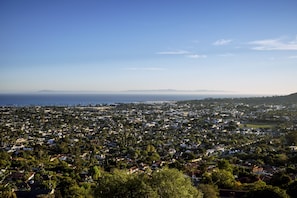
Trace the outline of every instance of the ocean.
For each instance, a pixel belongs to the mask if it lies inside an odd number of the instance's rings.
[[[77,106],[98,105],[107,104],[130,103],[158,102],[176,101],[193,100],[200,100],[206,98],[217,98],[236,97],[240,96],[222,95],[211,95],[188,94],[0,94],[0,106]]]

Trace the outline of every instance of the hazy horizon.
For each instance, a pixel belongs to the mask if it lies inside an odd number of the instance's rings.
[[[133,90],[111,91],[103,91],[81,90],[77,90],[73,91],[65,90],[49,90],[27,91],[16,91],[0,92],[0,95],[132,95],[138,95],[136,96],[143,95],[152,95],[150,96],[157,95],[176,95],[209,96],[215,96],[221,97],[219,96],[225,97],[223,96],[230,97],[248,97],[277,96],[281,96],[293,94],[295,93],[283,94],[265,94],[258,93],[260,94],[252,93],[244,93],[227,91],[211,90],[177,90],[169,89],[167,90],[161,89],[159,90]]]
[[[0,22],[1,26],[0,39],[0,93],[30,93],[45,90],[73,92],[122,92],[166,90],[195,93],[206,93],[276,95],[284,95],[297,92],[297,38],[296,13],[297,2],[293,0],[275,1],[264,0],[260,1],[195,1],[166,0],[162,1],[139,1],[135,0],[125,1],[114,0],[106,1],[59,0],[45,1],[30,0],[26,1],[0,1]]]

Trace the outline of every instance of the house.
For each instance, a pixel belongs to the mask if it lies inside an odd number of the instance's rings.
[[[253,165],[252,172],[253,173],[259,175],[264,174],[264,169],[262,167],[254,166]]]

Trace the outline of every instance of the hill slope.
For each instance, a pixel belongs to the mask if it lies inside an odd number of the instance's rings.
[[[263,97],[258,97],[240,98],[215,98],[211,98],[205,99],[201,101],[201,100],[198,102],[231,102],[253,104],[297,104],[297,93],[293,93],[293,94],[282,96]],[[188,101],[184,101],[182,102],[186,102]],[[194,102],[193,100],[192,102]]]
[[[257,98],[253,98],[247,99],[251,102],[263,103],[270,104],[297,104],[297,93],[294,93],[289,95],[283,96],[279,96],[267,97]]]

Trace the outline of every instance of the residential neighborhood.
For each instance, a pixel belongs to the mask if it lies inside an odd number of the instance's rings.
[[[107,173],[113,174],[115,170],[120,170],[129,175],[151,175],[163,169],[177,169],[190,179],[193,186],[203,193],[203,189],[198,186],[206,185],[216,192],[217,196],[231,197],[232,193],[240,197],[260,187],[267,186],[274,188],[293,197],[296,191],[297,167],[297,103],[280,104],[252,102],[244,99],[207,99],[198,101],[118,104],[79,106],[0,106],[0,169],[0,184],[2,195],[9,192],[14,194],[18,197],[88,197],[92,197]]]

